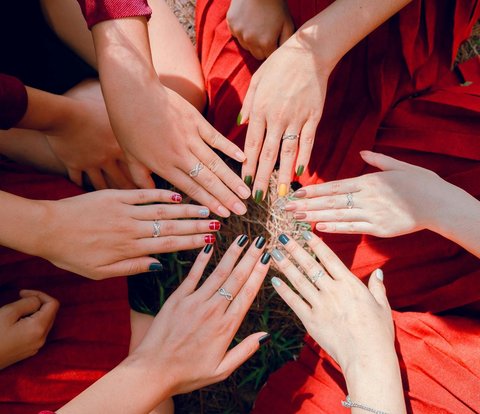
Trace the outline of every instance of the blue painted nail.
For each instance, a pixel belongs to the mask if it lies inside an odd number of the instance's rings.
[[[237,244],[241,247],[242,247],[246,244],[248,240],[248,236],[244,234],[245,235],[243,235],[238,239]]]
[[[267,333],[261,337],[260,337],[258,341],[260,346],[261,346],[267,343],[271,340],[271,335]]]
[[[289,242],[289,238],[285,234],[281,234],[278,238],[279,241],[284,245],[285,245]]]
[[[280,279],[276,277],[272,277],[271,280],[272,285],[277,286],[275,287],[279,287],[281,284],[281,283]]]
[[[212,250],[213,246],[213,244],[207,244],[204,248],[203,250],[205,254],[207,254]]]
[[[311,232],[308,231],[304,231],[302,234],[303,238],[307,241],[311,241],[312,240],[312,236]]]
[[[149,271],[153,272],[154,271],[162,271],[163,269],[163,265],[159,262],[154,262],[149,265]]]
[[[202,208],[200,209],[199,210],[199,216],[202,217],[208,217],[210,213],[209,211],[210,210],[206,208]]]
[[[255,248],[256,247],[259,249],[263,248],[263,245],[264,247],[266,241],[265,237],[261,236],[259,236],[255,244]]]
[[[278,249],[273,249],[271,253],[274,258],[276,261],[280,261],[283,260],[284,256]]]
[[[384,278],[384,275],[382,270],[380,269],[376,269],[375,271],[375,275],[377,278],[379,280],[383,282]]]
[[[261,260],[261,263],[265,265],[268,264],[271,258],[271,256],[268,252],[264,252],[262,256],[260,262]]]

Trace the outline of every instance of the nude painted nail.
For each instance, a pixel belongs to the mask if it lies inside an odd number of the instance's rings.
[[[245,161],[246,157],[246,156],[243,152],[239,151],[236,151],[235,154],[235,159],[240,162],[241,162]]]
[[[281,285],[281,281],[280,279],[276,277],[272,277],[271,280],[272,285],[275,285],[273,286],[279,287]]]
[[[208,217],[210,213],[209,211],[210,210],[206,208],[202,208],[200,209],[199,209],[198,213],[200,217]]]
[[[294,197],[298,198],[302,198],[306,196],[307,194],[306,190],[302,189],[298,189],[300,190],[295,191],[293,194]]]
[[[213,221],[209,223],[209,229],[212,230],[216,231],[220,230],[221,226],[221,223],[218,221]]]
[[[327,229],[327,225],[326,225],[322,223],[317,223],[315,226],[317,230],[325,230]]]
[[[228,217],[230,216],[230,212],[227,208],[223,206],[219,206],[217,209],[218,214],[223,217]]]
[[[290,202],[285,205],[284,210],[288,211],[292,211],[296,210],[296,204],[294,203],[290,203]]]
[[[285,184],[280,184],[279,188],[278,189],[278,195],[281,197],[283,197],[287,195],[288,191],[287,185]]]
[[[241,215],[245,214],[247,210],[246,206],[242,203],[240,202],[236,202],[233,206],[233,210],[236,214]]]
[[[250,190],[246,187],[242,185],[243,186],[239,186],[237,189],[238,194],[244,199],[247,199],[251,194]]]
[[[307,217],[306,213],[299,212],[295,212],[294,214],[294,218],[298,220],[302,220],[306,218]]]

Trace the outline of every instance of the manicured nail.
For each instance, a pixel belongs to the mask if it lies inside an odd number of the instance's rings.
[[[265,265],[270,261],[271,257],[270,253],[266,252],[262,255],[261,259],[261,263]]]
[[[285,184],[280,184],[279,188],[278,189],[278,195],[281,197],[283,197],[287,195],[288,191],[287,185]]]
[[[289,242],[289,238],[285,234],[281,234],[278,238],[279,241],[284,245],[285,245]]]
[[[162,271],[163,269],[163,265],[159,262],[154,262],[149,265],[149,271],[153,272],[154,271]]]
[[[376,269],[375,271],[375,275],[377,279],[383,282],[384,278],[384,275],[382,270],[380,269]]]
[[[199,209],[198,213],[200,217],[208,217],[210,213],[209,211],[210,210],[206,208],[202,208],[200,209]]]
[[[236,151],[235,154],[235,159],[240,162],[241,162],[245,161],[246,157],[246,155],[241,151]]]
[[[304,231],[303,233],[302,231],[302,237],[307,241],[311,241],[312,239],[312,233],[308,231]]]
[[[243,235],[238,239],[237,244],[241,247],[242,247],[246,244],[248,240],[248,236],[244,234],[245,235]]]
[[[245,214],[247,210],[246,206],[242,203],[240,202],[236,202],[233,206],[233,210],[237,215],[241,215]]]
[[[296,204],[294,203],[289,203],[291,202],[287,203],[284,207],[284,210],[287,211],[292,211],[296,210]]]
[[[227,208],[223,206],[219,206],[217,209],[218,214],[223,217],[225,217],[225,218],[230,216],[230,212]]]
[[[255,193],[254,197],[254,201],[257,203],[261,203],[263,199],[263,190],[256,190]]]
[[[296,175],[298,176],[301,176],[303,174],[304,170],[304,166],[302,165],[298,166],[298,167],[296,171]]]
[[[177,202],[178,203],[182,201],[182,196],[179,194],[173,194],[171,197],[171,199],[173,202]]]
[[[211,221],[209,224],[209,229],[212,230],[216,231],[220,230],[221,226],[221,224],[220,222],[215,220],[216,221]]]
[[[259,249],[263,248],[263,245],[264,247],[266,241],[265,237],[261,236],[259,236],[255,244],[255,247]]]
[[[249,187],[251,186],[253,179],[254,178],[250,175],[246,175],[244,179],[244,183]]]
[[[277,249],[273,249],[271,253],[275,260],[278,261],[282,261],[284,257],[284,255]]]
[[[293,197],[300,198],[302,198],[306,196],[307,194],[306,190],[302,189],[300,189],[298,190],[293,193]]]
[[[237,187],[237,191],[241,198],[246,199],[251,195],[251,192],[249,188],[242,185],[242,186]]]
[[[240,126],[242,123],[242,116],[240,112],[237,117],[236,122],[237,126]]]
[[[281,281],[280,279],[276,277],[272,277],[271,280],[272,285],[275,285],[273,286],[279,287],[281,285]]]
[[[267,333],[261,337],[260,337],[258,341],[260,346],[261,346],[267,343],[271,340],[271,335]]]
[[[294,214],[294,218],[298,220],[302,220],[306,218],[307,217],[306,213],[299,212],[295,212]]]
[[[327,229],[327,225],[326,225],[322,223],[317,223],[315,226],[317,230],[325,230]]]
[[[213,246],[213,244],[208,244],[204,247],[203,251],[206,255],[207,254],[212,250]]]
[[[215,235],[206,235],[204,238],[205,243],[207,244],[211,244],[215,243],[216,238]]]

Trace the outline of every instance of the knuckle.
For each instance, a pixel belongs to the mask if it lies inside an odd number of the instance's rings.
[[[314,142],[315,138],[315,136],[313,135],[306,135],[301,137],[302,143],[303,143],[309,146],[312,146]]]
[[[216,148],[219,143],[219,142],[221,138],[220,134],[216,131],[215,132],[211,138],[210,145],[215,148]]]
[[[215,174],[220,166],[220,159],[217,157],[215,157],[210,160],[209,160],[207,164],[207,168]]]
[[[281,150],[282,157],[291,158],[292,158],[296,155],[297,151],[297,147],[294,145],[287,145],[283,144],[282,147],[282,152]]]
[[[337,180],[336,182],[331,183],[331,193],[334,194],[338,194],[340,191],[340,184]]]
[[[160,219],[166,216],[166,211],[165,206],[161,205],[158,205],[156,208],[155,213],[155,217],[159,219]]]
[[[162,221],[161,224],[161,233],[168,235],[173,234],[175,234],[176,226],[176,225],[175,221],[168,220],[166,221]]]
[[[265,161],[271,162],[276,160],[277,155],[277,151],[276,148],[270,147],[264,147],[262,157]]]
[[[327,203],[327,208],[331,209],[335,209],[336,205],[336,199],[333,197],[329,197],[327,200],[326,205]]]
[[[176,246],[176,243],[174,238],[170,236],[168,237],[163,237],[161,240],[161,247],[164,252],[170,252],[174,250]]]
[[[334,216],[335,214],[335,220],[337,221],[341,221],[345,216],[345,210],[341,209],[337,209],[339,210],[335,210]]]

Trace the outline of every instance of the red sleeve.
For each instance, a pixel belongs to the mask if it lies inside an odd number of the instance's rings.
[[[27,109],[28,99],[26,88],[19,79],[6,75],[0,73],[0,129],[8,129],[16,125],[24,115]]]
[[[38,414],[56,414],[54,412],[50,411],[42,411]]]
[[[149,18],[152,12],[152,11],[148,4],[147,0],[77,0],[81,8],[87,24],[90,29],[96,24],[103,21],[121,18],[139,16],[145,16]]]

